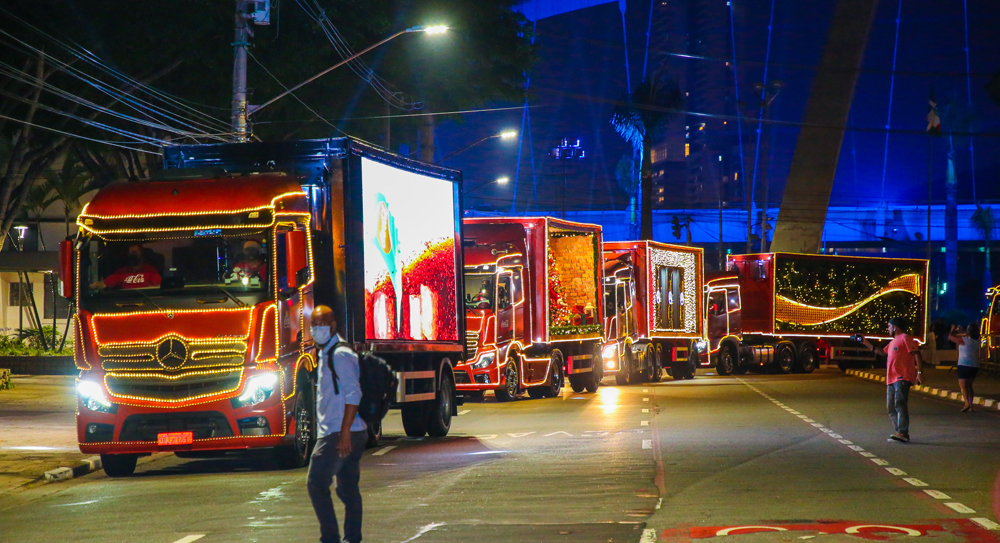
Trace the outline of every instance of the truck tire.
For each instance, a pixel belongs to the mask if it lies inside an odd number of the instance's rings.
[[[789,345],[784,345],[778,348],[775,358],[772,364],[772,368],[776,373],[785,374],[791,373],[796,363],[796,358],[794,348]]]
[[[814,346],[810,344],[804,344],[800,346],[796,362],[795,369],[796,373],[811,373],[818,367],[818,354]]]
[[[733,353],[732,347],[728,345],[723,345],[718,352],[716,366],[717,373],[721,376],[726,376],[736,372],[739,361],[738,360]]]
[[[504,385],[495,391],[496,401],[503,402],[512,401],[516,396],[520,390],[520,369],[518,366],[518,360],[516,356],[510,356],[504,370],[505,379]]]
[[[423,437],[427,431],[427,411],[425,402],[411,402],[409,403],[404,403],[401,408],[401,417],[404,430],[407,436],[413,438]]]
[[[646,352],[653,358],[650,362],[650,367],[648,380],[653,383],[660,382],[662,378],[662,373],[661,350],[660,346],[650,344]]]
[[[576,393],[581,393],[586,389],[586,385],[583,378],[583,374],[573,374],[568,376],[570,385],[572,390]]]
[[[624,386],[630,383],[632,374],[633,362],[632,352],[630,347],[625,347],[627,348],[619,353],[619,358],[620,362],[618,370],[615,375],[615,381],[618,386]]]
[[[295,433],[292,444],[274,447],[274,457],[280,469],[296,469],[308,465],[314,442],[315,430],[315,410],[313,406],[310,381],[301,373],[298,378],[298,390],[294,396],[293,411]]]
[[[382,420],[376,423],[367,425],[367,432],[368,438],[366,444],[366,449],[376,448],[379,444],[382,436]]]
[[[686,372],[683,379],[689,380],[694,379],[696,374],[697,368],[697,362],[689,357],[689,360],[685,364]]]
[[[542,397],[556,397],[560,396],[564,381],[564,374],[565,362],[563,354],[558,350],[554,350],[550,357],[551,361],[550,376],[550,380],[548,385],[541,387]]]
[[[592,355],[592,370],[590,373],[584,374],[584,383],[585,387],[588,392],[594,393],[599,389],[603,376],[603,366],[600,362],[602,359],[602,349],[600,343],[594,347]]]
[[[450,430],[454,405],[455,391],[455,387],[452,381],[452,377],[447,373],[443,373],[440,379],[439,387],[435,399],[431,401],[427,413],[427,434],[432,437],[442,437],[446,436]]]
[[[138,456],[137,454],[100,454],[101,460],[104,471],[110,477],[125,477],[133,474],[136,467]]]

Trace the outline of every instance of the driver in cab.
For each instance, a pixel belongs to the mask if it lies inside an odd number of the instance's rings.
[[[91,290],[118,289],[131,289],[160,286],[161,276],[153,266],[144,262],[142,245],[135,244],[128,247],[128,265],[122,267],[106,278],[90,284]]]
[[[265,254],[262,246],[260,242],[251,239],[244,242],[240,256],[235,267],[230,277],[231,280],[236,280],[260,278],[266,276],[266,267]]]

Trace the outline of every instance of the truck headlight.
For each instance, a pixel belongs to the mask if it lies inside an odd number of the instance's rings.
[[[616,357],[617,349],[617,344],[609,344],[603,348],[602,353],[602,357],[605,359],[613,359]]]
[[[475,369],[480,369],[485,368],[491,365],[495,359],[495,352],[490,352],[480,356],[479,360],[478,360],[471,365]]]
[[[247,382],[243,392],[239,397],[232,400],[233,408],[240,408],[258,404],[268,399],[272,394],[277,383],[277,377],[275,373],[263,373],[251,377]]]
[[[98,412],[110,413],[115,411],[114,407],[105,394],[100,384],[94,381],[86,380],[78,381],[77,388],[78,396],[86,408]]]
[[[699,339],[694,342],[694,349],[698,352],[703,352],[707,350],[708,344],[706,341],[702,340]]]

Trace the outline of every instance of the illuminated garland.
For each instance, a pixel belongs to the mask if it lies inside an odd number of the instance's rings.
[[[656,327],[656,317],[661,311],[660,305],[665,302],[656,298],[656,294],[661,292],[659,269],[663,267],[674,267],[683,269],[683,290],[684,302],[682,306],[683,331],[687,333],[697,333],[698,326],[697,303],[698,305],[697,262],[696,254],[689,252],[671,251],[654,248],[651,244],[648,248],[653,277],[652,284],[654,296],[653,301],[657,310],[649,316],[650,320],[649,324],[650,330],[669,330]],[[694,309],[687,308],[690,304],[694,304]]]

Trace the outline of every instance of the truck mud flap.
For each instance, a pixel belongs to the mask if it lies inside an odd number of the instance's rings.
[[[584,361],[593,359],[593,355],[587,354],[582,354],[580,355],[573,355],[568,358],[568,368],[567,374],[573,374],[588,373],[593,371],[592,365],[585,367],[576,367],[575,361],[579,360]]]
[[[401,372],[396,372],[396,376],[399,382],[396,397],[396,403],[401,403],[433,400],[436,396],[434,384],[435,373],[432,369],[427,371]]]

